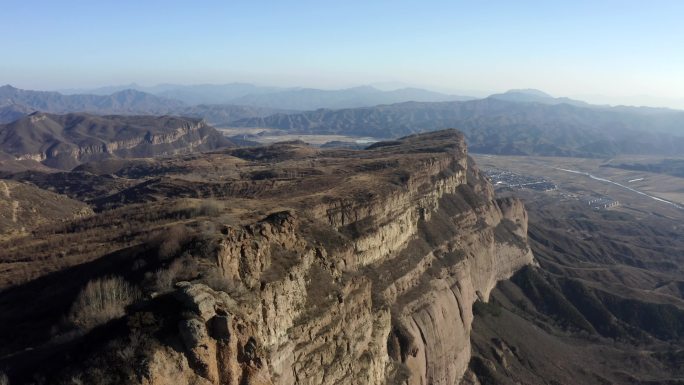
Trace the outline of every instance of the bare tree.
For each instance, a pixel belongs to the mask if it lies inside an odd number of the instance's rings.
[[[81,290],[72,307],[68,317],[71,322],[77,326],[84,329],[89,329],[113,319],[125,315],[125,307],[132,303],[140,297],[139,291],[134,287],[120,277],[108,277],[91,281]]]

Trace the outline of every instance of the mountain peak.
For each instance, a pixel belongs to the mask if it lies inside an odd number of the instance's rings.
[[[132,88],[128,88],[123,90],[122,90],[112,93],[112,96],[117,95],[132,95],[147,94],[143,92]]]
[[[564,97],[556,98],[542,91],[535,89],[512,89],[503,93],[490,95],[488,98],[510,102],[535,103],[552,105],[563,104],[567,104],[577,106],[587,107],[590,105],[585,102]]]
[[[9,95],[17,93],[20,90],[16,88],[9,84],[5,84],[7,85],[0,86],[0,93],[2,93],[5,95]]]
[[[537,97],[549,98],[553,98],[552,96],[540,90],[536,89],[512,89],[507,91],[503,94],[519,94]]]
[[[535,89],[512,89],[502,93],[491,95],[487,98],[513,102],[540,103],[545,104],[556,104],[557,102],[555,98],[545,92]]]
[[[378,92],[380,91],[376,88],[370,85],[361,85],[363,86],[358,86],[346,89],[349,91],[362,92]]]
[[[16,105],[20,107],[5,108],[0,116],[0,123],[9,123],[24,115],[36,110],[40,110],[50,113],[66,113],[76,111],[84,111],[97,114],[113,114],[134,115],[138,114],[149,115],[164,115],[169,114],[184,106],[182,102],[157,96],[137,90],[127,89],[105,95],[81,94],[64,95],[53,91],[34,91],[18,89],[8,85],[0,87],[0,105],[4,107]]]

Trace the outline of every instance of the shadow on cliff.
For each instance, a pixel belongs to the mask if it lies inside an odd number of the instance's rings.
[[[107,255],[90,262],[85,263],[43,276],[34,280],[5,290],[0,293],[0,324],[13,326],[9,328],[0,328],[0,368],[11,368],[12,372],[31,372],[30,367],[37,362],[46,363],[55,363],[55,367],[59,367],[58,363],[72,359],[70,355],[75,353],[77,357],[88,351],[87,346],[95,346],[104,339],[123,330],[125,323],[115,321],[86,333],[78,330],[62,330],[65,317],[81,289],[90,281],[97,278],[116,275],[133,282],[140,282],[144,277],[145,271],[131,269],[134,262],[143,259],[150,262],[148,268],[154,268],[154,250],[143,246],[133,246]]]

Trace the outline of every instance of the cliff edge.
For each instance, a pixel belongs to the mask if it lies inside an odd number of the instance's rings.
[[[115,206],[165,204],[178,199],[215,199],[223,204],[201,235],[161,258],[140,252],[129,260],[144,259],[151,272],[146,276],[139,271],[127,280],[140,287],[142,299],[129,306],[124,316],[97,327],[81,337],[92,341],[86,357],[61,358],[53,382],[65,382],[76,377],[85,383],[206,384],[458,384],[468,366],[474,302],[485,301],[498,281],[508,278],[521,267],[534,262],[527,240],[527,216],[521,201],[511,198],[496,200],[491,186],[467,155],[464,137],[455,130],[444,130],[375,144],[366,150],[318,150],[299,143],[283,143],[267,147],[229,150],[206,155],[207,164],[221,173],[222,178],[189,180],[182,166],[198,159],[164,159],[153,170],[174,170],[175,175],[149,176],[139,184],[100,200]],[[12,355],[15,371],[8,373],[20,380],[28,362],[46,358],[47,352]],[[145,283],[171,270],[181,260],[185,274],[176,272],[163,290]],[[125,166],[109,172],[125,174]],[[104,345],[102,335],[112,336]]]

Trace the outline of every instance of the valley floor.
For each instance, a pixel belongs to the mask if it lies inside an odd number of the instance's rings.
[[[294,141],[302,141],[315,146],[323,146],[327,144],[334,144],[338,147],[357,147],[362,148],[379,141],[378,138],[341,135],[311,134],[293,134],[286,131],[270,128],[249,128],[220,127],[216,128],[227,137],[235,139],[235,138],[254,142],[263,145],[269,145],[277,142]]]
[[[560,169],[576,170],[631,187],[635,190],[680,204],[684,201],[684,179],[666,175],[601,167],[604,161],[593,159],[480,156],[475,158],[484,170],[506,170],[511,174],[547,180],[557,188],[543,191],[525,187],[498,185],[498,196],[512,195],[524,199],[529,215],[529,243],[541,267],[523,269],[508,281],[501,282],[493,292],[490,304],[476,304],[473,338],[473,357],[464,383],[501,384],[682,384],[684,380],[684,240],[681,235],[684,224],[684,210],[617,185]],[[620,203],[606,208],[591,204],[599,198]]]

